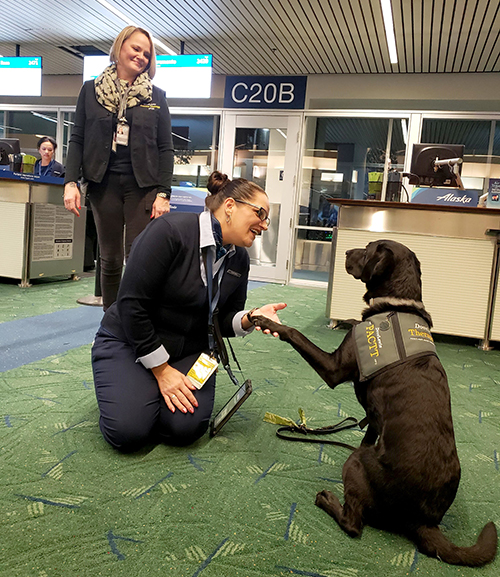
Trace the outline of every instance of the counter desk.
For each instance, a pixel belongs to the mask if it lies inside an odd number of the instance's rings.
[[[74,278],[83,271],[85,239],[86,207],[81,208],[80,217],[76,217],[64,208],[62,179],[9,172],[0,170],[0,277],[20,279],[20,286],[25,287],[30,285],[29,281],[36,278],[58,276],[70,276]]]
[[[362,298],[366,286],[345,272],[345,251],[354,248],[362,248],[372,241],[384,238],[402,243],[415,252],[421,264],[423,301],[434,322],[433,332],[479,339],[481,348],[488,349],[490,340],[500,341],[500,297],[496,287],[498,280],[498,251],[500,231],[500,211],[485,208],[461,207],[405,203],[332,199],[332,203],[339,206],[338,221],[332,240],[332,253],[326,313],[332,322],[349,318],[360,318],[361,310],[366,306]]]

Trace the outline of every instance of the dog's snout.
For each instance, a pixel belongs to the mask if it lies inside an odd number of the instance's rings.
[[[361,273],[365,254],[365,249],[348,249],[345,254],[345,268],[347,272],[353,276],[358,279],[361,277]]]

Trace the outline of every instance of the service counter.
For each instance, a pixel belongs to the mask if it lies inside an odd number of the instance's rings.
[[[365,285],[345,272],[345,251],[354,248],[362,248],[372,241],[384,238],[400,242],[415,252],[421,264],[423,301],[434,322],[433,332],[480,339],[482,348],[488,348],[489,340],[500,341],[500,298],[496,286],[498,279],[498,241],[496,231],[500,234],[500,211],[492,209],[374,201],[359,201],[335,199],[333,203],[339,206],[338,222],[332,240],[332,254],[327,303],[327,316],[334,321],[359,317],[364,305],[363,297]]]
[[[24,174],[0,170],[0,277],[20,279],[22,287],[29,286],[29,281],[36,278],[58,276],[70,276],[74,278],[83,271],[85,238],[86,208],[82,207],[80,217],[76,217],[64,208],[62,179]]]

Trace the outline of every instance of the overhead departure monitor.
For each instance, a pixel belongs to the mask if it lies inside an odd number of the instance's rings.
[[[165,91],[167,98],[210,98],[211,92],[212,68],[212,55],[208,54],[201,55],[181,55],[169,56],[165,55],[157,56],[157,63],[156,74],[152,82]]]
[[[42,92],[42,59],[39,55],[32,57],[0,57],[0,96],[41,96]]]
[[[195,98],[210,98],[211,94],[212,68],[212,54],[203,54],[201,55],[157,55],[156,60],[156,73],[152,83],[165,91],[167,98],[180,98],[184,99]],[[84,56],[84,81],[94,79],[110,64],[109,56]]]

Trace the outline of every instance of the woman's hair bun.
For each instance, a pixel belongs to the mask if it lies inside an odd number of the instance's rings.
[[[217,194],[230,180],[228,176],[224,174],[219,171],[213,171],[210,175],[208,180],[207,187],[208,191],[213,195]]]

